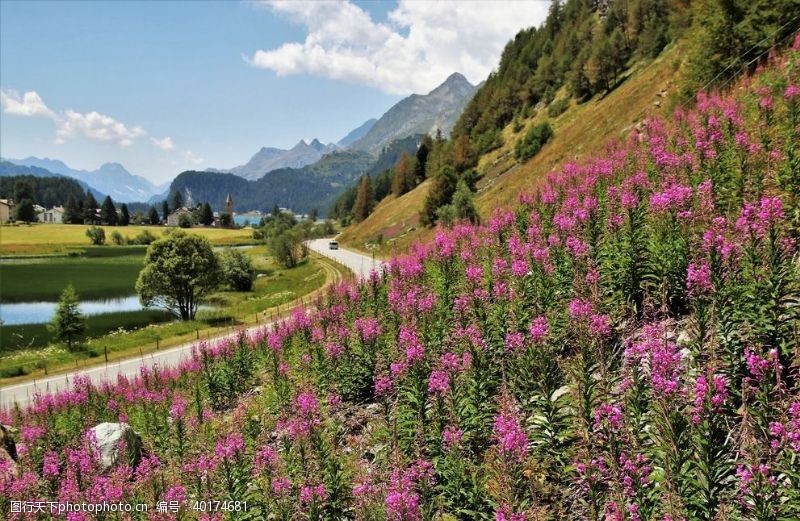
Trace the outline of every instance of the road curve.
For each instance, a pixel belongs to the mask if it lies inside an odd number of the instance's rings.
[[[362,278],[366,278],[374,270],[380,270],[383,264],[382,262],[371,257],[352,250],[344,249],[340,246],[339,249],[333,250],[329,248],[330,239],[315,239],[308,241],[309,248],[319,254],[335,261],[341,264]]]
[[[80,375],[88,377],[95,385],[107,381],[116,381],[118,376],[134,377],[138,375],[142,367],[168,367],[177,365],[183,360],[191,357],[193,347],[197,344],[197,340],[140,357],[125,359],[76,371],[38,379],[32,381],[0,387],[0,409],[10,409],[16,401],[22,408],[31,402],[35,394],[47,394],[68,388],[75,377]],[[366,277],[374,269],[379,269],[382,263],[368,256],[346,249],[330,250],[328,245],[329,239],[309,240],[309,248],[314,251],[343,265],[361,277]],[[215,337],[207,341],[211,344],[235,336],[238,332]],[[248,334],[270,325],[262,324],[244,329]]]

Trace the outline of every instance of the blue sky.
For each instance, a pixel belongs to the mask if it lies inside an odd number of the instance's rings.
[[[481,81],[496,64],[503,45],[519,29],[542,20],[548,2],[485,4],[481,3],[371,2],[101,2],[40,2],[4,1],[0,3],[0,85],[3,108],[0,118],[0,155],[14,159],[30,155],[60,158],[73,167],[92,169],[107,161],[116,161],[155,182],[164,182],[186,169],[227,168],[243,163],[262,146],[292,147],[300,138],[335,141],[370,117],[377,117],[406,94],[430,90],[457,69],[474,82]],[[479,21],[488,28],[475,32]]]

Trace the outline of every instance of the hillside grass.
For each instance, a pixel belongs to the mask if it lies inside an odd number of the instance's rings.
[[[87,225],[76,225],[36,223],[32,224],[6,225],[0,227],[0,256],[45,255],[65,255],[77,250],[84,249],[90,245],[86,235]],[[184,231],[208,238],[215,245],[235,245],[253,243],[252,230],[246,229],[192,228]],[[118,248],[111,244],[111,233],[117,231],[127,238],[132,238],[146,230],[158,238],[169,228],[162,226],[128,226],[124,227],[102,226],[106,234],[107,248]]]
[[[488,218],[494,208],[515,204],[520,193],[533,190],[559,164],[603,149],[610,139],[624,139],[637,123],[649,116],[665,114],[676,103],[678,70],[682,49],[679,44],[666,49],[657,59],[635,63],[625,74],[625,79],[611,91],[579,104],[572,100],[567,110],[555,118],[547,118],[547,107],[542,107],[531,117],[524,121],[521,129],[515,133],[511,122],[502,132],[503,145],[481,157],[478,167],[481,176],[474,201],[483,219]],[[376,254],[385,257],[396,251],[405,251],[413,242],[432,239],[434,231],[419,225],[418,217],[431,183],[426,182],[399,198],[389,197],[380,202],[369,218],[346,228],[339,239],[342,244],[362,251],[374,247]],[[518,164],[514,156],[514,146],[530,127],[546,119],[554,127],[555,135],[539,153],[523,164]],[[557,100],[565,96],[563,91],[558,93]]]

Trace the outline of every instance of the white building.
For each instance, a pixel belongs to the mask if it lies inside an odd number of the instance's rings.
[[[63,222],[64,209],[63,206],[57,206],[43,212],[39,215],[39,219],[41,222],[53,224],[62,224]]]

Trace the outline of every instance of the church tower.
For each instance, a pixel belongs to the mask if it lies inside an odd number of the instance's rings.
[[[226,213],[232,216],[234,212],[234,205],[232,197],[229,192],[228,194],[225,203],[225,213]]]

